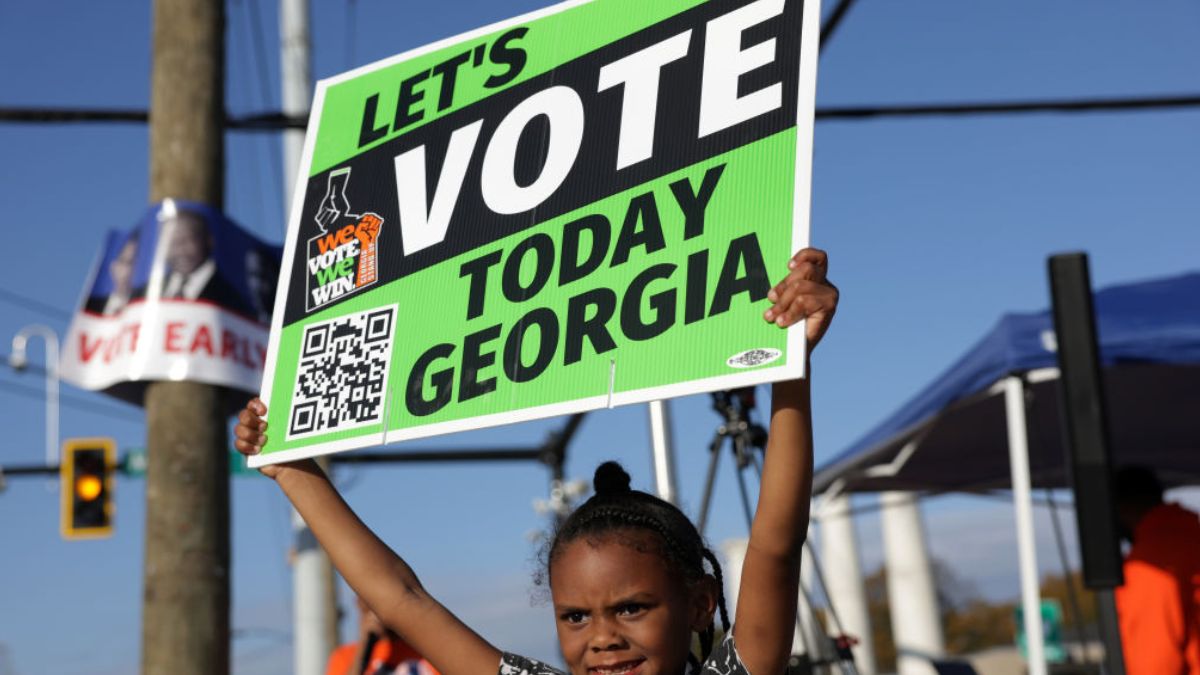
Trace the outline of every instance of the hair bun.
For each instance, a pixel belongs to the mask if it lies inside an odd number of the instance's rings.
[[[600,465],[596,470],[593,482],[596,495],[625,493],[630,491],[631,477],[616,461],[609,461]]]

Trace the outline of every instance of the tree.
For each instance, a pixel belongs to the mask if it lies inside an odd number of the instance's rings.
[[[934,581],[943,622],[947,653],[961,656],[997,646],[1014,645],[1016,635],[1015,614],[1017,600],[990,602],[982,598],[972,584],[958,576],[945,562],[934,559],[933,564]],[[1088,631],[1097,625],[1097,608],[1094,594],[1084,588],[1080,571],[1072,571],[1065,575],[1046,575],[1041,582],[1041,598],[1057,600],[1064,609],[1063,626],[1070,640],[1084,639]],[[888,605],[886,570],[881,567],[864,579],[868,608],[873,632],[872,637],[878,667],[881,671],[894,670],[896,666],[896,650],[892,637],[891,618]],[[1075,601],[1070,597],[1073,589]]]
[[[1014,602],[991,603],[982,598],[972,584],[958,576],[944,561],[933,560],[934,581],[944,629],[947,652],[952,655],[968,654],[993,646],[1013,644],[1015,633]],[[896,649],[892,637],[892,625],[888,604],[886,572],[882,566],[864,580],[870,618],[873,632],[872,637],[878,668],[883,671],[896,669]]]
[[[1058,600],[1063,610],[1064,639],[1086,641],[1087,633],[1095,636],[1098,624],[1098,611],[1095,596],[1091,591],[1084,588],[1081,571],[1073,570],[1064,575],[1048,575],[1043,578],[1041,584],[1041,597]]]
[[[872,631],[870,638],[873,644],[877,667],[881,671],[895,671],[897,654],[892,637],[891,617],[888,605],[886,571],[881,567],[864,579],[865,591]]]

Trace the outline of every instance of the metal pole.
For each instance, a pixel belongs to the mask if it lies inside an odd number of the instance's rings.
[[[1104,675],[1125,675],[1124,648],[1120,638],[1120,628],[1115,599],[1115,591],[1110,588],[1099,588],[1094,590],[1101,635],[1104,643],[1104,659],[1102,663]]]
[[[1026,419],[1024,379],[1015,375],[1006,378],[1004,386],[1013,498],[1016,524],[1023,616],[1028,658],[1028,675],[1046,675],[1047,671],[1034,533]]]
[[[27,363],[26,345],[29,338],[34,336],[43,337],[46,349],[44,357],[46,363],[45,374],[46,405],[45,426],[45,462],[47,466],[59,464],[59,351],[59,342],[56,332],[47,326],[40,324],[23,327],[12,339],[12,353],[10,357],[10,365],[17,370],[24,368]]]
[[[677,503],[678,495],[675,473],[669,405],[667,401],[653,401],[648,404],[656,491],[659,497],[671,503]]]
[[[280,19],[282,112],[289,117],[307,117],[310,111],[312,90],[311,59],[310,13],[308,0],[280,0]],[[283,172],[285,184],[284,200],[285,216],[289,212],[301,161],[305,133],[300,129],[288,129],[283,134]]]
[[[296,675],[323,675],[329,655],[337,645],[338,619],[335,578],[330,560],[298,513],[293,511],[293,609],[294,633],[293,650]],[[281,102],[284,115],[291,117],[306,117],[310,112],[312,87],[311,64],[310,9],[308,0],[280,0],[281,86]],[[290,129],[283,133],[284,213],[289,214],[298,176],[304,141],[304,130]],[[329,467],[326,461],[322,466],[328,473]]]
[[[293,651],[296,675],[323,675],[329,655],[335,646],[328,631],[328,625],[330,621],[328,600],[332,585],[332,576],[328,557],[298,513],[292,511],[293,537],[293,624],[294,630]]]
[[[704,536],[707,522],[707,518],[715,485],[716,474],[718,469],[720,452],[725,436],[725,425],[723,424],[714,435],[709,447],[709,460],[700,510],[697,522],[697,528],[699,533]]]

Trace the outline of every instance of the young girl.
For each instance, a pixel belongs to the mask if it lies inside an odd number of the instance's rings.
[[[578,508],[556,533],[548,555],[548,577],[560,646],[571,675],[684,675],[700,664],[690,652],[694,632],[700,636],[704,672],[716,675],[781,674],[789,656],[795,620],[801,550],[807,527],[813,461],[808,379],[776,384],[759,498],[743,568],[735,624],[730,632],[721,589],[720,566],[691,523],[677,508],[649,494],[629,489],[629,476],[614,463],[603,464],[596,473],[594,496]],[[469,628],[427,593],[412,570],[357,518],[314,462],[307,460],[262,468],[262,473],[276,481],[311,528],[346,581],[388,626],[446,675],[539,675],[558,672],[544,664],[500,651]],[[821,339],[836,309],[839,294],[826,278],[827,258],[821,250],[803,249],[788,262],[789,275],[769,292],[765,320],[786,328],[805,318],[809,350]],[[254,398],[239,415],[234,446],[245,455],[259,452],[266,441],[265,404]],[[714,651],[713,614],[719,608],[727,637]]]

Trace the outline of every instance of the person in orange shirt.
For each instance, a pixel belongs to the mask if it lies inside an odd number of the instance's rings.
[[[1174,503],[1164,503],[1162,486],[1154,474],[1143,467],[1125,467],[1114,478],[1118,517],[1124,536],[1132,543],[1124,564],[1125,583],[1115,591],[1127,675],[1200,675],[1200,516]]]
[[[327,663],[326,675],[439,675],[430,663],[408,645],[395,633],[387,629],[377,615],[366,606],[362,599],[356,596],[356,602],[359,612],[359,637],[357,641],[339,646],[331,655]]]

